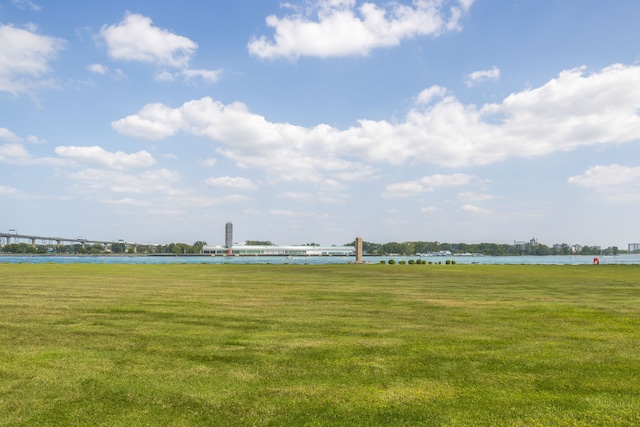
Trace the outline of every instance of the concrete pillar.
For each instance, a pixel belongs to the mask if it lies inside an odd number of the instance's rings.
[[[356,237],[355,243],[356,261],[357,264],[361,264],[363,261],[363,241],[361,237]]]
[[[36,238],[31,238],[31,245],[34,249],[36,246]]]

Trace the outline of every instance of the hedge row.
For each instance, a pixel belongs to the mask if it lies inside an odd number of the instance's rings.
[[[407,261],[403,260],[399,260],[398,264],[403,265],[407,264],[412,265],[426,265],[426,264],[430,265],[434,264],[438,265],[442,264],[442,261],[432,262],[434,261],[419,260],[421,259],[415,260],[411,259]],[[380,260],[380,264],[385,264],[387,263],[391,265],[395,265],[396,261],[392,259],[388,260],[388,262],[384,260]],[[447,265],[455,265],[457,261],[453,260],[446,260],[445,263]]]

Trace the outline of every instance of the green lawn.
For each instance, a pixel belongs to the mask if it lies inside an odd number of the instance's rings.
[[[0,426],[147,426],[315,426],[417,426],[591,426],[640,425],[640,266],[325,265],[112,265],[0,264]]]

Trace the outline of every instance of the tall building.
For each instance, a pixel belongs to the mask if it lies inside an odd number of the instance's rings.
[[[225,226],[225,246],[227,249],[231,249],[233,245],[233,225],[231,222],[227,222]]]

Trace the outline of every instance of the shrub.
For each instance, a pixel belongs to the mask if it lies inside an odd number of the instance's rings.
[[[450,260],[446,260],[445,263],[446,265],[450,265],[451,263],[451,261]]]
[[[401,265],[405,265],[406,263],[406,261],[402,260],[400,260],[399,263]]]
[[[428,264],[431,265],[434,263],[431,261],[429,261]]]
[[[388,264],[392,265],[396,264],[395,260],[392,259],[388,261]]]
[[[410,265],[414,265],[415,263],[416,262],[412,259],[408,261],[409,266]]]
[[[380,260],[380,262],[378,263],[382,264],[386,264],[385,260]]]
[[[452,265],[455,265],[456,263],[455,259],[454,261],[453,259],[451,262]]]

